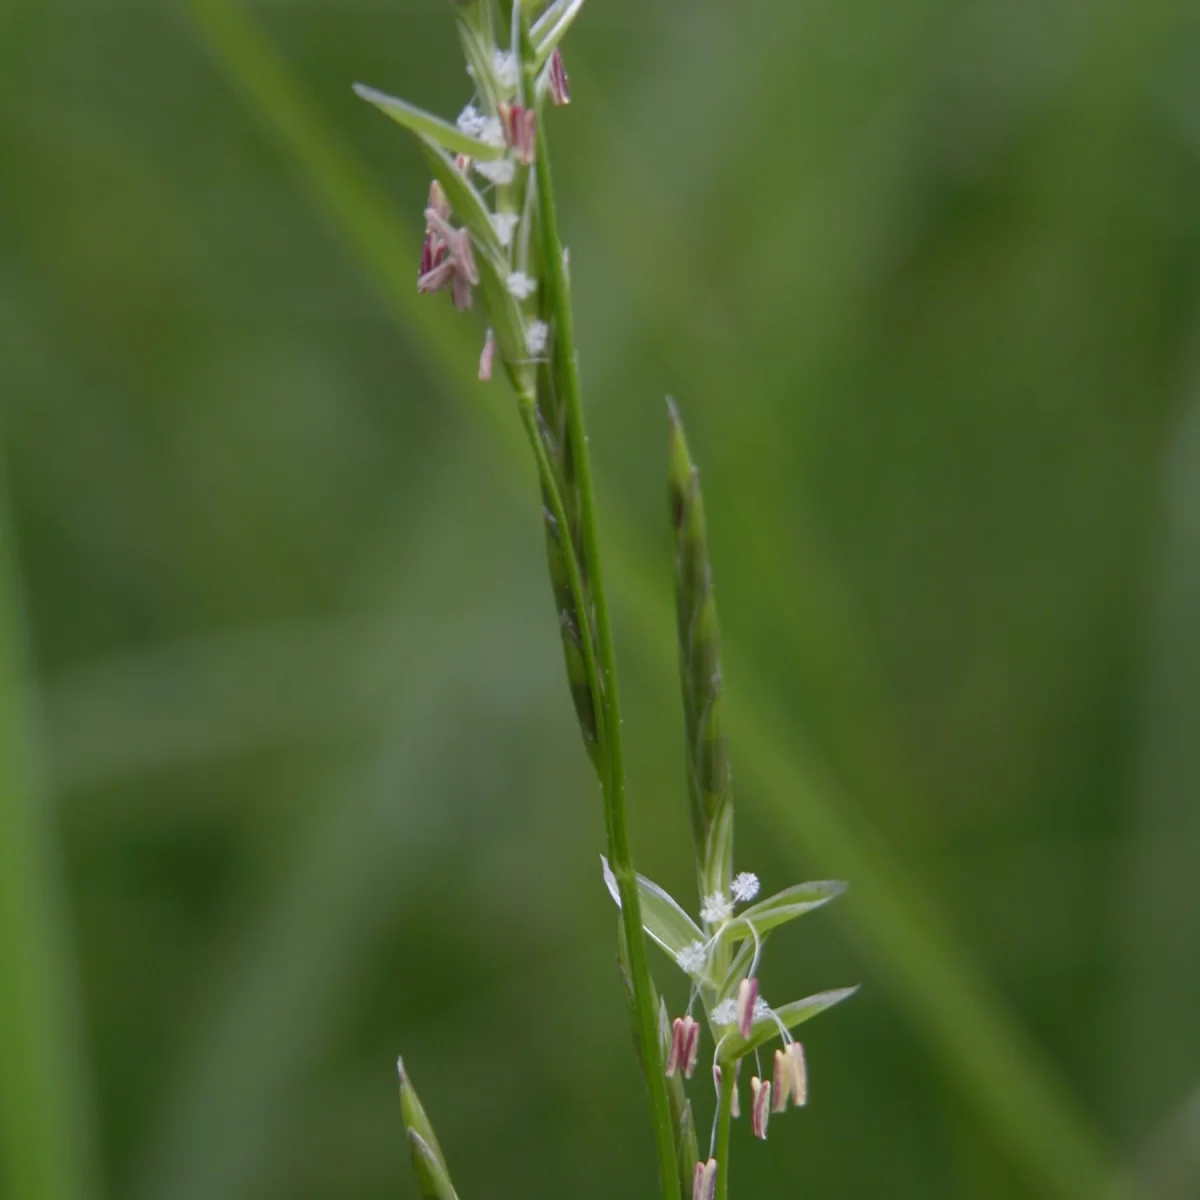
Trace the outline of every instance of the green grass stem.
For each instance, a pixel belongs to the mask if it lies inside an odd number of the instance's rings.
[[[657,1005],[647,957],[636,874],[628,832],[622,727],[614,641],[597,530],[594,486],[583,413],[576,341],[563,247],[559,234],[545,121],[538,121],[535,171],[544,263],[549,285],[556,350],[560,363],[568,432],[573,448],[580,505],[579,518],[582,552],[590,583],[598,651],[604,752],[603,791],[609,860],[620,894],[634,1000],[634,1016],[650,1097],[663,1200],[677,1200],[680,1195],[675,1137],[658,1033]]]

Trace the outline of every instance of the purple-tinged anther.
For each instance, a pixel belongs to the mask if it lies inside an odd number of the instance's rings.
[[[714,1200],[717,1180],[717,1162],[713,1157],[706,1162],[697,1162],[694,1169],[693,1184],[693,1200]]]
[[[754,1018],[755,1003],[758,997],[758,981],[755,977],[741,980],[739,984],[737,998],[737,1017],[736,1021],[739,1034],[744,1039],[748,1039],[751,1034]]]
[[[674,1076],[678,1071],[682,1071],[686,1078],[691,1078],[694,1071],[698,1054],[700,1025],[688,1014],[682,1018],[676,1018],[673,1024],[671,1044],[668,1055],[665,1074],[669,1077]]]
[[[437,212],[443,219],[449,221],[451,214],[451,207],[439,182],[435,179],[431,181],[427,207]]]
[[[446,261],[448,254],[446,246],[430,234],[426,234],[422,247],[418,278],[418,288],[421,292],[438,290],[448,282],[449,272],[449,263],[443,273],[445,277],[433,275],[434,271]]]
[[[761,1080],[756,1075],[751,1081],[752,1108],[751,1113],[751,1120],[752,1132],[755,1137],[766,1140],[771,1107],[771,1099],[772,1087],[770,1082]]]
[[[689,1016],[684,1019],[687,1027],[684,1050],[683,1065],[685,1078],[692,1078],[697,1062],[700,1036],[700,1024]]]
[[[506,141],[514,151],[517,162],[525,166],[531,165],[534,160],[536,140],[536,112],[532,109],[527,109],[518,104],[500,104],[498,110]]]
[[[479,362],[478,377],[481,382],[489,382],[492,378],[496,347],[494,331],[489,327],[486,332],[485,339]]]
[[[449,249],[431,226],[427,223],[420,261],[418,286],[420,291],[435,291],[445,286],[449,279],[449,268],[434,274],[447,258]],[[427,211],[432,211],[439,215],[444,222],[448,222],[451,215],[451,208],[439,183],[435,179],[430,185]]]
[[[471,307],[473,287],[480,282],[468,231],[451,226],[448,220],[433,206],[425,210],[427,226],[426,244],[431,247],[432,266],[418,277],[418,290],[423,293],[438,291],[449,285],[456,308],[461,312]],[[426,255],[422,253],[422,268],[426,266]]]
[[[556,47],[550,57],[548,68],[548,76],[549,90],[553,103],[557,105],[567,105],[570,101],[570,96],[567,76],[560,47]]]

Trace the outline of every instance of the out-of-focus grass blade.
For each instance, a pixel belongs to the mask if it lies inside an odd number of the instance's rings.
[[[453,651],[428,641],[400,656],[412,685],[392,704],[386,747],[333,782],[324,811],[298,845],[281,882],[264,907],[221,987],[211,1020],[196,1038],[196,1051],[174,1094],[161,1105],[161,1126],[140,1166],[131,1195],[137,1200],[232,1200],[249,1195],[266,1164],[284,1150],[278,1135],[286,1126],[288,1097],[319,1051],[324,1037],[356,984],[355,967],[371,961],[368,951],[408,874],[432,845],[449,837],[464,817],[456,805],[466,793],[431,731],[444,727],[447,711],[463,712],[465,697],[485,696],[531,662],[530,637],[521,632],[500,648],[486,623],[472,627],[461,622]],[[395,802],[404,792],[420,793],[420,803]],[[543,677],[547,690],[558,677],[550,663]]]
[[[828,861],[855,884],[846,907],[852,931],[950,1076],[977,1104],[1012,1151],[1051,1195],[1087,1200],[1115,1194],[1117,1172],[1094,1129],[1059,1084],[1023,1031],[975,974],[963,950],[940,927],[871,830],[853,818],[833,784],[773,724],[772,709],[728,646],[731,721],[748,773],[760,783],[757,803],[770,814],[773,828],[799,851]],[[515,420],[503,419],[495,393],[486,394],[472,382],[475,357],[462,338],[418,304],[410,273],[378,253],[399,243],[394,214],[325,127],[324,122],[245,14],[228,0],[189,0],[188,7],[203,35],[268,129],[298,158],[309,184],[379,276],[392,303],[419,332],[413,343],[468,398],[478,401],[513,453],[526,456]],[[642,541],[620,517],[613,493],[606,489],[606,552],[632,634],[663,680],[674,676],[672,620],[641,549]]]
[[[32,741],[34,726],[27,699],[25,650],[12,519],[7,507],[4,477],[0,470],[0,1181],[13,1200],[93,1200],[101,1192],[96,1168],[80,1025],[61,875],[52,823],[52,810],[37,779]]]
[[[1133,828],[1127,853],[1122,895],[1120,1021],[1127,1034],[1120,1040],[1119,1113],[1125,1129],[1143,1139],[1147,1115],[1161,1111],[1165,1103],[1193,1090],[1191,1105],[1182,1107],[1173,1135],[1178,1143],[1192,1121],[1193,1174],[1186,1191],[1158,1190],[1154,1195],[1200,1195],[1200,1092],[1197,1088],[1197,1055],[1200,1051],[1200,965],[1196,953],[1200,914],[1196,908],[1196,865],[1200,860],[1200,826],[1195,803],[1200,783],[1200,746],[1195,725],[1200,705],[1200,528],[1195,517],[1200,508],[1200,360],[1193,362],[1188,401],[1162,466],[1166,516],[1142,693],[1141,745]],[[1167,1153],[1171,1138],[1156,1141],[1150,1154],[1178,1158],[1180,1146]]]

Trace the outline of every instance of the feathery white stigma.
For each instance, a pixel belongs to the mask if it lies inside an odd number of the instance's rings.
[[[537,291],[537,281],[524,272],[514,272],[507,277],[507,289],[512,295],[521,300],[527,299]]]
[[[701,919],[708,924],[719,924],[728,920],[732,914],[732,904],[729,898],[722,893],[715,893],[704,898],[701,908]]]
[[[502,186],[512,182],[515,175],[515,163],[509,158],[494,160],[473,160],[472,164],[475,170],[486,179],[495,184]]]
[[[760,887],[758,877],[750,872],[743,872],[735,876],[731,885],[733,900],[738,903],[744,903],[748,902],[756,897]]]
[[[491,220],[501,246],[506,248],[510,246],[515,228],[520,219],[518,213],[506,212],[498,212],[491,215]]]
[[[711,1013],[711,1020],[715,1025],[724,1026],[733,1024],[737,1018],[737,1005],[733,999],[727,999],[714,1006]]]
[[[456,126],[463,133],[472,137],[480,137],[487,119],[479,111],[473,103],[469,103],[463,109],[456,120]]]
[[[699,941],[694,941],[682,949],[676,956],[676,960],[681,969],[692,975],[702,973],[705,968],[707,960],[707,954],[704,944]]]
[[[498,83],[504,88],[511,91],[516,88],[519,76],[519,66],[513,54],[509,51],[497,50],[493,58],[493,72]]]
[[[548,341],[549,327],[544,321],[533,321],[526,327],[525,334],[526,349],[531,358],[536,358],[544,352]]]

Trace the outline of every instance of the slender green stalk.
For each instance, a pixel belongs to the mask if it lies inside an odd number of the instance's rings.
[[[727,1061],[722,1068],[721,1092],[718,1101],[718,1125],[716,1151],[717,1167],[716,1200],[727,1200],[729,1174],[730,1140],[733,1100],[737,1082],[737,1063]]]
[[[574,447],[580,503],[580,534],[593,600],[599,667],[605,756],[602,777],[609,861],[618,886],[629,955],[629,969],[634,995],[635,1023],[650,1095],[663,1200],[677,1200],[680,1194],[674,1133],[658,1035],[654,991],[647,960],[636,876],[628,835],[621,719],[613,636],[598,541],[593,480],[584,421],[572,311],[563,248],[558,232],[548,144],[543,121],[538,121],[535,171],[543,248],[557,350],[563,365],[562,375],[568,434]]]
[[[60,888],[47,798],[38,784],[31,746],[32,722],[24,683],[25,661],[12,526],[0,472],[0,1065],[0,1190],[19,1200],[83,1200],[96,1194],[88,1121],[82,1099],[80,1038],[72,1002],[74,991],[68,959]]]

